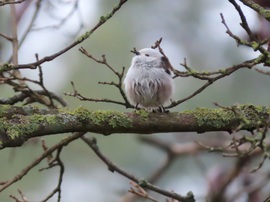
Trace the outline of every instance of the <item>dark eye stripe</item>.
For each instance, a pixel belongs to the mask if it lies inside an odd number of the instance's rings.
[[[149,57],[149,54],[145,54],[145,56]]]
[[[165,72],[170,75],[171,73],[166,67]]]

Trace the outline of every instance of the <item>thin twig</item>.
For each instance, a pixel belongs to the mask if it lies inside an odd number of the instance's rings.
[[[63,93],[68,96],[76,97],[78,99],[82,101],[87,101],[98,102],[111,103],[120,105],[125,106],[127,106],[126,103],[122,102],[109,99],[103,98],[104,99],[93,98],[89,98],[82,95],[75,89],[75,85],[72,81],[71,83],[73,90],[73,92],[72,93],[68,92]]]
[[[46,95],[45,96],[49,94],[51,98],[57,101],[64,107],[68,106],[67,105],[66,101],[61,97],[52,92],[48,92],[43,90],[37,90],[30,92],[24,91],[21,93],[13,96],[9,98],[0,98],[0,104],[6,104],[13,105],[19,102],[23,102],[25,99],[30,97],[30,95],[28,94],[33,93],[42,95]]]
[[[115,164],[105,156],[103,154],[99,149],[97,145],[96,140],[95,138],[88,139],[88,138],[84,136],[80,138],[96,153],[96,155],[108,166],[108,170],[110,170],[112,172],[116,172],[137,183],[142,187],[156,192],[168,197],[176,199],[182,202],[191,202],[195,201],[194,197],[192,193],[187,194],[187,196],[182,196],[174,192],[171,192],[160,188],[144,180],[139,180],[138,178],[124,170]]]
[[[129,190],[129,192],[135,195],[136,196],[148,199],[153,202],[160,202],[158,201],[147,193],[140,185],[132,181],[130,183],[133,187],[132,186]]]
[[[246,61],[240,64],[236,65],[234,65],[231,67],[226,68],[223,73],[217,76],[210,79],[203,85],[190,95],[180,100],[172,102],[169,106],[165,107],[167,109],[174,107],[194,97],[200,93],[215,82],[225,77],[230,75],[235,72],[239,70],[239,69],[246,68],[250,69],[251,68],[254,66],[263,62],[263,58],[257,59],[259,58],[254,58],[256,59]]]
[[[27,166],[18,174],[13,178],[9,180],[4,184],[1,186],[0,187],[0,192],[1,192],[16,182],[20,180],[31,170],[37,165],[44,159],[49,155],[55,151],[59,148],[63,146],[66,146],[71,142],[81,137],[85,133],[80,133],[78,132],[64,139],[47,150],[40,155],[42,156],[39,157]]]
[[[236,0],[229,0],[230,3],[234,6],[238,13],[240,17],[242,22],[240,24],[242,27],[247,33],[251,40],[255,41],[256,39],[254,35],[249,27],[248,23],[244,14],[241,8],[235,1]]]
[[[42,0],[36,0],[38,1],[34,4],[36,5],[35,11],[27,28],[21,38],[19,44],[19,49],[27,37],[30,32],[30,31],[34,24],[36,20],[41,9],[41,4]]]
[[[76,13],[78,13],[79,22],[80,22],[78,30],[77,28],[73,28],[72,31],[75,30],[77,31],[71,35],[73,36],[70,37],[78,36],[76,35],[79,34],[84,27],[83,20],[82,21],[82,16],[79,9],[79,0],[76,0],[68,2],[73,4],[73,6],[70,10],[64,17],[60,18],[59,22],[58,23],[54,25],[50,25],[42,27],[34,28],[31,30],[35,31],[39,31],[45,29],[58,29],[66,24],[70,18],[71,19],[74,15]],[[50,17],[53,17],[57,19],[58,21],[57,17],[53,16],[53,13],[50,13]],[[63,3],[62,1],[61,3]]]
[[[99,21],[93,28],[82,35],[75,41],[63,49],[51,55],[45,57],[35,62],[25,64],[13,65],[9,65],[5,70],[5,71],[9,70],[18,69],[36,69],[38,65],[40,65],[46,62],[52,61],[53,60],[61,55],[65,53],[76,46],[81,43],[85,40],[89,38],[95,31],[105,23],[112,17],[114,16],[114,14],[129,0],[119,0],[119,3],[114,7],[110,13],[105,16],[107,17],[102,16]]]
[[[55,159],[53,160],[49,163],[49,167],[47,169],[51,168],[55,166],[59,166],[60,167],[59,174],[58,183],[55,189],[44,199],[40,202],[45,202],[47,201],[57,193],[58,193],[58,198],[57,202],[60,202],[61,200],[61,191],[62,193],[61,187],[63,179],[63,177],[65,169],[64,164],[61,159],[60,156],[60,154],[63,148],[63,146],[62,146],[57,149],[57,153]]]
[[[104,99],[87,98],[79,93],[76,89],[75,91],[74,83],[72,81],[72,84],[74,92],[72,93],[65,93],[65,95],[72,96],[84,101],[103,102],[112,103],[124,106],[127,108],[136,108],[130,104],[127,98],[123,89],[122,88],[123,78],[125,70],[125,68],[123,67],[121,72],[119,72],[112,66],[108,63],[105,55],[101,55],[102,59],[98,59],[96,58],[92,55],[85,49],[82,46],[79,50],[80,52],[97,63],[102,64],[110,70],[112,71],[114,75],[116,75],[118,79],[118,83],[112,82],[99,82],[99,84],[115,86],[118,90],[124,101],[125,102],[121,102],[109,99],[103,98]]]
[[[27,0],[23,0],[11,1],[6,1],[2,0],[1,2],[0,0],[0,6],[2,6],[10,4],[19,4]]]

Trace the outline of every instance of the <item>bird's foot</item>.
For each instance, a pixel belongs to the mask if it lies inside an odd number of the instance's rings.
[[[156,109],[153,109],[152,112],[154,113],[158,112],[163,113],[169,113],[169,110],[166,110],[162,105],[160,106]]]
[[[135,107],[135,110],[140,110],[142,108],[139,107],[139,103],[137,103]]]

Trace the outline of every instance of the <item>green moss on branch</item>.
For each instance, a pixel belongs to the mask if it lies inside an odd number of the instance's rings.
[[[63,133],[76,132],[92,132],[107,135],[115,133],[137,133],[141,134],[175,132],[196,132],[201,133],[211,131],[226,131],[230,132],[240,126],[244,130],[255,130],[261,123],[265,123],[269,116],[270,112],[270,108],[264,106],[244,105],[231,107],[226,109],[216,108],[199,108],[182,112],[166,113],[152,113],[141,110],[133,112],[103,111],[100,110],[92,111],[82,107],[73,110],[65,108],[59,109],[47,109],[28,106],[24,107],[20,107],[5,105],[0,105],[0,148],[11,146],[19,146],[29,139],[33,137]]]

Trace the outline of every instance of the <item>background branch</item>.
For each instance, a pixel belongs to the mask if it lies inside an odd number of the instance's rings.
[[[47,62],[51,61],[70,50],[71,49],[81,43],[85,40],[89,38],[97,29],[105,23],[121,8],[123,4],[124,4],[129,0],[120,0],[118,4],[119,5],[116,5],[110,13],[105,16],[101,16],[99,21],[91,30],[86,32],[82,35],[75,41],[74,42],[63,49],[49,56],[47,56],[35,62],[30,63],[26,64],[22,64],[16,65],[8,64],[0,65],[0,73],[4,71],[20,69],[34,69],[38,66],[46,62]]]
[[[85,133],[76,133],[72,135],[68,137],[67,137],[44,152],[43,152],[41,156],[36,159],[26,167],[17,175],[13,178],[3,183],[1,183],[0,189],[0,193],[1,192],[16,182],[20,180],[31,170],[43,160],[45,159],[55,151],[59,149],[61,147],[66,146],[71,142],[81,137]]]
[[[171,198],[176,199],[180,202],[191,202],[195,201],[194,197],[192,193],[188,193],[187,196],[182,196],[172,191],[172,192],[167,191],[156,186],[150,183],[145,180],[141,180],[121,168],[115,164],[111,161],[105,156],[103,154],[99,149],[97,145],[96,139],[92,138],[93,139],[89,139],[85,137],[82,137],[82,139],[97,155],[108,167],[108,170],[112,171],[110,172],[115,172],[119,173],[124,176],[139,184],[141,187],[154,191],[163,195]]]

